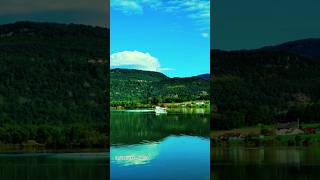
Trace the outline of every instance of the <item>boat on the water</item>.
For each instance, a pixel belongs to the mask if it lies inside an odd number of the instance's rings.
[[[163,107],[156,106],[155,111],[156,114],[167,114],[167,109]]]
[[[139,109],[123,110],[112,110],[118,112],[123,112],[138,113],[147,113],[154,112],[157,114],[155,115],[163,114],[167,114],[167,108],[162,107],[158,106],[157,106],[153,109]]]
[[[154,112],[154,110],[150,109],[133,109],[131,110],[119,110],[117,111],[128,112],[139,113],[143,113]]]

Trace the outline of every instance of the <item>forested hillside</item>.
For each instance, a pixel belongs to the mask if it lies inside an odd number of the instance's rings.
[[[53,147],[72,147],[76,146],[99,147],[106,146],[108,129],[106,124],[107,120],[105,115],[107,114],[105,90],[107,86],[109,41],[109,30],[104,28],[87,26],[83,25],[47,23],[19,22],[14,24],[0,25],[0,144],[21,144],[33,139],[38,143]]]
[[[279,46],[264,48],[255,50],[239,51],[226,51],[212,50],[211,54],[212,60],[211,67],[214,74],[211,85],[212,100],[214,113],[213,117],[212,128],[217,129],[228,129],[260,124],[271,124],[283,121],[295,121],[299,119],[301,123],[320,122],[320,59],[312,52],[312,57],[309,51],[303,50],[295,52],[291,50],[300,47],[304,47],[305,41],[297,41],[304,43],[299,46],[298,42],[289,43]],[[319,44],[313,41],[314,45]],[[313,47],[314,50],[320,47]]]
[[[112,69],[110,73],[111,89],[111,106],[117,106],[132,107],[137,106],[140,104],[152,104],[178,102],[197,100],[209,100],[209,92],[210,84],[209,80],[205,80],[201,78],[197,77],[185,78],[170,78],[161,73],[157,72],[143,71],[139,70],[121,69]]]

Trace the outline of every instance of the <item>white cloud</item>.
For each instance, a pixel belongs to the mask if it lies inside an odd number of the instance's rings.
[[[209,34],[207,33],[202,33],[201,36],[205,38],[208,38],[209,36]]]
[[[123,52],[118,52],[111,55],[110,62],[111,68],[120,68],[128,66],[131,68],[142,70],[151,71],[155,71],[159,72],[161,71],[172,70],[169,68],[161,68],[161,66],[159,60],[148,53],[145,53],[137,51],[121,51]]]
[[[120,11],[121,11],[126,14],[141,14],[143,13],[143,9],[142,5],[138,2],[130,0],[111,0],[111,7]]]
[[[168,71],[175,70],[173,68],[160,68],[160,71]]]
[[[144,9],[142,8],[145,6],[147,6],[155,9],[161,5],[162,4],[160,0],[111,0],[111,7],[122,12],[126,14],[143,14]]]
[[[181,1],[177,0],[173,1],[174,0],[171,1],[172,6],[179,7],[179,11],[187,13],[187,17],[192,20],[195,23],[199,30],[203,31],[204,30],[209,30],[210,26],[210,0],[189,0]]]
[[[185,13],[187,18],[191,19],[196,25],[200,31],[209,30],[210,26],[210,0],[168,0],[164,1],[158,0],[111,0],[111,8],[119,10],[126,14],[143,14],[144,8],[147,7],[170,13],[176,14],[181,13]]]

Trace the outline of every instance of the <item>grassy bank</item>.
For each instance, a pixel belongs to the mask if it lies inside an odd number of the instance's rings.
[[[288,134],[280,135],[277,133],[277,129],[276,125],[263,126],[258,126],[246,127],[237,129],[221,131],[211,131],[210,135],[212,144],[214,146],[246,146],[250,147],[271,146],[320,146],[320,133],[316,133],[302,132],[298,134]],[[302,124],[300,129],[310,128],[314,128],[316,129],[320,127],[320,123],[316,123],[312,124]]]

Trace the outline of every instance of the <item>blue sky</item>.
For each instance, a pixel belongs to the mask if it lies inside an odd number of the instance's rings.
[[[212,48],[217,49],[229,50],[248,49],[253,49],[265,46],[276,45],[284,42],[308,38],[320,38],[320,0],[214,0],[212,4],[212,17],[213,22],[211,23],[212,29]]]
[[[210,72],[210,1],[208,0],[169,0],[165,1],[161,0],[111,0],[110,18],[111,40],[111,68],[131,68],[161,72],[171,77],[185,77],[208,73]]]

